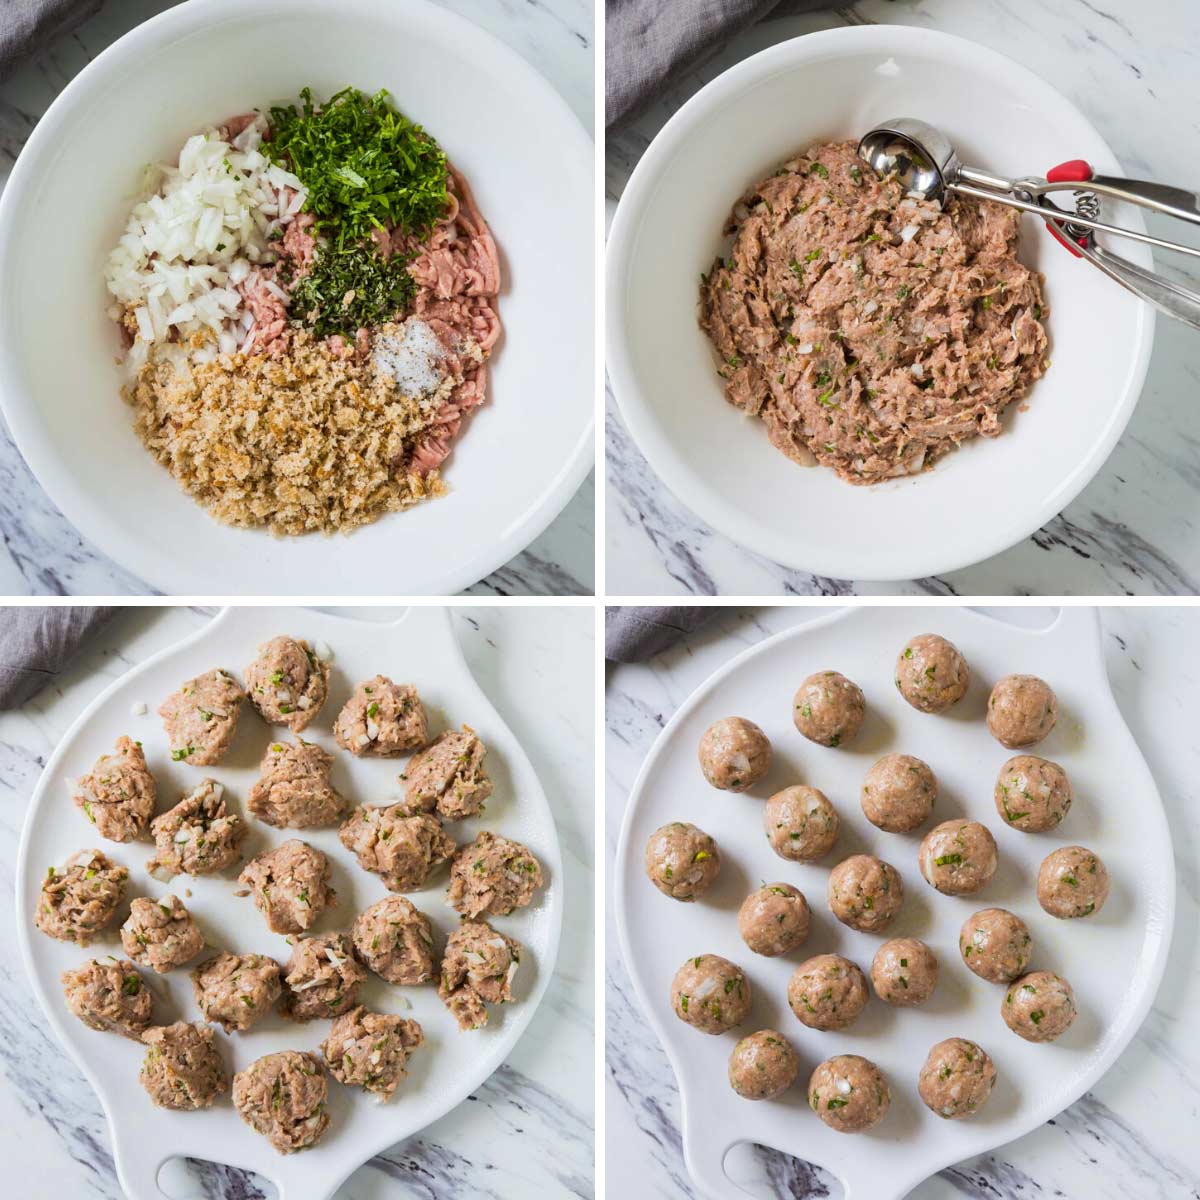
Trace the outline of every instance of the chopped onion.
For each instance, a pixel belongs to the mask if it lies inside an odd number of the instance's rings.
[[[145,702],[137,702],[132,705],[131,710],[132,715],[137,716],[146,715],[148,709]]]
[[[916,236],[919,231],[918,227],[914,225],[909,225],[902,230],[900,236],[904,243],[908,243]]]
[[[373,741],[379,737],[380,731],[380,727],[375,721],[368,719],[366,723],[366,732],[368,740]]]
[[[875,312],[879,307],[876,301],[872,299],[865,304],[863,308],[863,314],[868,316]]]

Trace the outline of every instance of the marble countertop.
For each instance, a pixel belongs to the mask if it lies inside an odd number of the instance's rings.
[[[0,420],[0,595],[130,595],[151,593],[151,589],[87,542],[59,511],[34,478]],[[517,51],[562,94],[590,134],[594,126],[594,29],[592,0],[432,0],[478,24]],[[0,188],[35,123],[66,84],[95,56],[133,27],[175,4],[175,0],[96,0],[97,13],[70,34],[56,39],[45,52],[0,82]],[[595,592],[595,481],[591,474],[557,518],[527,549],[466,592],[475,595],[581,595]]]
[[[1200,1111],[1200,1041],[1195,1034],[1194,1014],[1200,1002],[1200,810],[1193,801],[1200,756],[1190,713],[1200,674],[1200,609],[1143,607],[1103,609],[1104,646],[1109,676],[1120,707],[1146,758],[1162,795],[1176,851],[1177,887],[1176,927],[1166,974],[1149,1016],[1126,1051],[1092,1091],[1045,1126],[991,1153],[948,1169],[911,1192],[911,1200],[948,1200],[952,1197],[1004,1200],[1057,1196],[1111,1200],[1152,1196],[1160,1200],[1196,1200],[1200,1195],[1200,1161],[1195,1134]],[[606,926],[606,1188],[614,1196],[678,1198],[692,1194],[681,1151],[678,1095],[669,1061],[645,1023],[620,954],[611,913]],[[676,707],[719,666],[748,646],[825,611],[808,608],[724,609],[710,625],[647,665],[609,665],[606,692],[606,868],[609,880],[626,798],[644,757]],[[727,1169],[756,1196],[804,1199],[838,1194],[838,1184],[819,1169],[778,1154],[748,1150],[731,1153]],[[1053,618],[1045,609],[1006,609],[992,614],[1042,627]]]
[[[1200,376],[1200,334],[1160,317],[1145,389],[1123,438],[1096,477],[1066,510],[1028,540],[980,564],[934,578],[876,583],[835,580],[785,568],[743,549],[705,525],[658,481],[622,424],[610,391],[607,405],[606,588],[609,595],[719,594],[748,596],[782,594],[1030,595],[1195,594],[1200,588],[1200,481],[1196,469],[1195,397]],[[863,22],[915,25],[955,33],[1008,54],[1052,82],[1094,122],[1130,175],[1196,187],[1200,181],[1177,150],[1198,136],[1196,46],[1200,40],[1200,11],[1177,0],[1064,0],[1048,5],[1000,0],[867,0],[826,13],[797,15],[795,3],[783,0],[768,20],[740,35],[712,59],[683,78],[646,113],[608,140],[606,189],[610,216],[634,166],[667,117],[697,90],[731,65],[767,46],[818,29]],[[1151,218],[1152,233],[1180,238],[1180,223]]]
[[[593,1190],[594,968],[592,954],[594,735],[594,616],[590,607],[523,608],[456,608],[456,629],[472,672],[530,756],[553,807],[568,876],[564,933],[555,976],[530,1026],[503,1067],[465,1102],[421,1133],[359,1169],[338,1192],[338,1200],[450,1200],[464,1196],[512,1200],[531,1195],[590,1200]],[[31,1197],[69,1196],[77,1200],[120,1200],[105,1121],[93,1093],[53,1036],[25,980],[10,902],[0,922],[0,1149],[6,1193]],[[61,680],[18,711],[0,713],[0,873],[7,896],[13,895],[17,847],[28,797],[55,742],[90,700],[131,665],[182,639],[210,618],[205,610],[146,608],[124,610]],[[254,1200],[272,1194],[239,1172],[209,1164],[171,1171],[169,1194],[194,1200]]]

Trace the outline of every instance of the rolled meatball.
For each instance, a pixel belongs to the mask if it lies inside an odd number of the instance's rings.
[[[216,764],[224,758],[233,739],[245,694],[233,678],[224,670],[216,669],[190,680],[163,702],[158,711],[167,734],[172,759],[199,766]]]
[[[195,1000],[205,1020],[220,1025],[226,1033],[247,1030],[274,1008],[282,993],[281,968],[274,959],[258,954],[235,955],[223,952],[202,963],[190,973]]]
[[[155,780],[148,769],[141,744],[123,736],[117,739],[114,754],[100,756],[90,773],[76,781],[73,798],[103,838],[122,843],[143,837],[155,812],[157,794]]]
[[[871,979],[876,995],[888,1004],[903,1007],[914,1007],[925,1003],[934,992],[938,979],[939,967],[936,955],[924,942],[914,938],[897,938],[885,942],[875,954],[871,969]]]
[[[138,1079],[156,1106],[179,1111],[193,1111],[210,1107],[230,1086],[229,1077],[215,1044],[213,1031],[205,1025],[180,1021],[168,1026],[154,1026],[143,1033],[142,1040],[148,1047]]]
[[[987,1053],[975,1043],[963,1038],[953,1037],[938,1043],[931,1048],[919,1074],[918,1092],[925,1105],[940,1117],[953,1120],[972,1116],[981,1109],[990,1096],[996,1079],[996,1068]]]
[[[1025,970],[1032,954],[1032,939],[1026,924],[1014,914],[1001,908],[988,908],[972,914],[964,923],[960,931],[959,946],[962,957],[968,968],[979,977],[994,983],[1006,983],[1020,976]]]
[[[477,815],[492,793],[493,785],[483,765],[486,748],[470,727],[464,725],[461,732],[449,731],[440,734],[430,745],[413,756],[400,779],[406,783],[405,805],[409,812],[435,812],[445,820],[461,820]]]
[[[708,727],[700,742],[698,756],[704,777],[716,789],[744,792],[768,772],[772,759],[772,748],[769,740],[760,727],[751,721],[737,716],[718,720]]]
[[[368,1011],[361,1005],[335,1019],[321,1048],[331,1074],[344,1085],[360,1087],[385,1101],[389,1100],[406,1074],[406,1064],[410,1053],[424,1043],[423,1030],[417,1021],[394,1015]]]
[[[271,931],[284,934],[297,934],[310,929],[326,908],[336,906],[336,892],[329,884],[331,869],[329,860],[323,852],[297,839],[291,839],[272,850],[263,852],[249,861],[239,876],[239,882],[252,894],[256,906],[264,915]]]
[[[472,1030],[484,1027],[489,1019],[486,1006],[512,1002],[514,998],[510,985],[518,970],[524,948],[518,941],[495,930],[484,921],[465,921],[449,935],[442,961],[438,992],[440,998],[455,1018],[461,1030]]]
[[[284,1154],[306,1149],[320,1140],[331,1120],[327,1111],[327,1082],[318,1057],[312,1053],[289,1050],[263,1056],[235,1076],[233,1082],[233,1103],[242,1119],[257,1132],[265,1136],[277,1151]]]
[[[828,901],[830,909],[837,919],[851,928],[867,932],[877,932],[886,928],[899,912],[903,902],[903,885],[901,877],[893,866],[873,856],[855,855],[838,864],[830,874],[828,884]]]
[[[797,967],[789,982],[787,996],[789,1005],[796,1017],[809,1028],[825,1031],[837,1030],[849,1026],[861,1013],[868,999],[866,978],[860,968],[848,959],[836,954],[822,954],[806,960]]]
[[[523,844],[482,830],[473,842],[459,849],[452,860],[447,903],[465,917],[474,918],[483,915],[505,915],[530,903],[536,890],[543,885],[542,870],[537,860]]]
[[[1084,847],[1075,845],[1061,848],[1053,852],[1044,859],[1038,873],[1037,896],[1042,908],[1052,916],[1062,919],[1087,917],[1100,910],[1107,899],[1110,885],[1107,869],[1097,855]]]
[[[982,824],[959,818],[941,823],[925,836],[919,849],[919,862],[922,875],[931,886],[945,895],[969,895],[979,892],[994,876],[998,863],[997,845],[990,831]]]
[[[1037,1043],[1054,1040],[1063,1034],[1074,1021],[1077,1013],[1073,991],[1065,979],[1050,971],[1035,971],[1020,978],[1009,986],[1001,1006],[1002,1017],[1011,1030],[1027,1041]]]
[[[763,823],[767,837],[775,853],[789,861],[814,862],[829,852],[837,840],[840,824],[836,811],[824,794],[812,787],[792,785],[771,796],[764,806]]]
[[[68,1009],[92,1030],[119,1034],[137,1041],[152,1019],[153,997],[132,962],[111,958],[103,962],[92,959],[80,967],[63,972],[61,980]]]
[[[793,705],[793,718],[797,729],[809,740],[824,746],[836,747],[852,740],[859,730],[865,715],[865,697],[857,685],[836,671],[823,671],[812,675],[803,681],[795,695]]]
[[[677,1017],[697,1030],[709,1034],[721,1034],[741,1024],[749,1013],[752,1000],[750,985],[741,969],[728,960],[716,955],[704,954],[687,960],[675,974],[671,988],[671,1004]]]
[[[416,688],[408,684],[397,685],[385,676],[378,675],[359,684],[335,721],[334,732],[338,746],[354,755],[390,757],[422,749],[428,742],[427,717]]]
[[[389,983],[414,986],[434,979],[433,947],[434,943],[431,923],[428,917],[402,896],[390,895],[365,909],[354,922],[351,935],[356,955],[360,962]]]
[[[317,715],[327,698],[330,665],[316,655],[307,641],[280,634],[259,646],[257,657],[245,671],[246,690],[252,705],[268,724],[287,726],[294,734],[303,731]]]
[[[871,1129],[883,1119],[890,1105],[890,1089],[878,1067],[872,1061],[857,1055],[838,1055],[818,1065],[809,1081],[809,1105],[827,1126],[841,1133],[859,1133]]]
[[[950,641],[936,634],[922,634],[910,640],[901,651],[896,663],[895,683],[903,698],[913,707],[925,713],[942,713],[963,698],[968,688],[970,680],[969,666],[961,653]]]
[[[674,899],[689,902],[696,900],[709,890],[719,874],[721,861],[717,844],[708,834],[689,823],[673,822],[657,829],[647,842],[644,859],[647,876],[662,893]]]
[[[1020,749],[1034,745],[1043,740],[1055,726],[1058,716],[1058,705],[1056,697],[1049,685],[1039,678],[1031,675],[1012,675],[1002,678],[994,687],[988,701],[987,722],[990,733],[1008,749]]]
[[[146,867],[155,878],[166,881],[181,873],[197,877],[218,873],[239,862],[241,857],[240,846],[249,829],[238,814],[229,811],[225,800],[223,784],[206,778],[192,793],[185,797],[173,808],[153,820],[151,828],[157,851]]]
[[[938,792],[938,782],[932,770],[921,759],[901,754],[889,754],[876,762],[865,777],[861,792],[861,803],[864,814],[873,825],[887,832],[909,832],[916,829],[930,817]]]
[[[770,957],[779,956],[799,946],[807,939],[810,925],[810,912],[806,899],[798,889],[786,883],[776,883],[763,886],[750,893],[739,909],[738,918],[739,932],[749,948],[756,953]]]
[[[1021,755],[1009,759],[1002,767],[995,787],[994,798],[998,813],[1010,826],[1025,832],[1042,832],[1057,828],[1069,810],[1073,799],[1071,786],[1065,771],[1059,764],[1030,755]]]
[[[752,1100],[772,1099],[780,1095],[793,1085],[799,1074],[799,1060],[793,1047],[781,1033],[770,1029],[758,1031],[739,1040],[729,1059],[728,1076],[731,1087],[741,1097]]]
[[[59,940],[70,941],[85,947],[113,922],[123,897],[129,870],[114,863],[98,850],[82,850],[75,853],[58,869],[51,867],[43,881],[35,915],[35,925],[44,933]]]
[[[269,745],[261,764],[259,779],[252,786],[248,800],[249,811],[263,821],[278,828],[315,828],[337,824],[349,809],[348,801],[333,787],[331,780],[332,755],[318,745],[297,738],[295,743],[274,742]]]
[[[126,952],[134,962],[162,974],[182,965],[199,954],[205,945],[204,938],[193,917],[177,896],[170,895],[160,900],[141,897],[132,900],[130,916],[121,928],[121,939]]]
[[[406,815],[401,804],[385,807],[358,807],[339,830],[339,838],[344,846],[354,854],[363,869],[379,876],[391,892],[408,892],[422,889],[434,869],[451,858],[457,845],[446,833],[437,819],[427,814]]]
[[[281,1012],[294,1021],[334,1018],[356,1006],[358,993],[367,973],[354,958],[352,945],[347,934],[336,933],[296,940],[283,979],[283,998]]]

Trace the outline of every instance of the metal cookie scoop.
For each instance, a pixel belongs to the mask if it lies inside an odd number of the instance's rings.
[[[1084,160],[1071,160],[1048,171],[1046,177],[1005,178],[962,164],[949,140],[935,127],[916,119],[900,118],[883,122],[861,138],[857,152],[881,177],[894,174],[909,196],[944,203],[948,191],[1001,203],[1043,217],[1051,234],[1078,257],[1082,257],[1150,305],[1200,330],[1200,293],[1166,279],[1106,250],[1095,241],[1096,230],[1200,258],[1199,249],[1100,221],[1101,195],[1132,203],[1200,226],[1200,194],[1149,182],[1096,174]],[[1075,210],[1062,209],[1047,196],[1059,190],[1074,191]]]

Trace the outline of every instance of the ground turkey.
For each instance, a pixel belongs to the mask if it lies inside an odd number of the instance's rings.
[[[200,953],[205,944],[203,935],[190,913],[177,897],[170,895],[161,900],[140,897],[132,900],[130,916],[121,928],[121,939],[126,952],[137,964],[152,968],[156,973],[163,974],[183,964]]]
[[[189,681],[163,702],[158,711],[167,734],[172,759],[200,766],[216,764],[223,759],[233,739],[245,694],[232,677],[224,670],[216,669]]]
[[[890,1106],[890,1089],[882,1074],[873,1062],[857,1055],[839,1055],[820,1064],[811,1075],[809,1086],[809,1105],[824,1123],[838,1132],[857,1133],[872,1129],[885,1116]]]
[[[860,968],[848,959],[836,954],[821,954],[799,964],[788,983],[787,1000],[794,1014],[808,1028],[826,1031],[842,1029],[850,1025],[859,1015],[869,999],[866,979]]]
[[[314,828],[335,824],[342,818],[350,805],[332,785],[330,777],[333,756],[319,745],[297,738],[294,743],[274,742],[269,745],[261,763],[259,779],[252,786],[248,800],[249,811],[266,823],[279,828]]]
[[[351,935],[356,955],[360,962],[389,983],[404,985],[414,985],[428,982],[434,978],[433,932],[429,918],[403,896],[390,895],[372,905],[362,912],[354,922]]]
[[[923,634],[911,639],[899,654],[895,670],[895,683],[902,696],[911,706],[925,713],[941,713],[963,698],[969,686],[971,672],[965,659],[954,644],[937,634]]]
[[[673,979],[671,989],[672,1008],[679,1019],[702,1032],[713,1035],[724,1033],[742,1023],[749,1013],[752,1001],[750,984],[741,969],[728,960],[716,955],[704,954],[687,960],[679,969]]]
[[[452,862],[447,902],[463,916],[473,918],[482,915],[505,915],[530,903],[534,893],[543,883],[542,870],[537,860],[523,844],[483,830],[473,842],[459,849]]]
[[[60,869],[50,868],[42,884],[35,917],[36,928],[54,938],[86,946],[111,924],[121,903],[128,878],[128,870],[112,862],[99,850],[81,850],[69,858]]]
[[[156,1106],[170,1109],[188,1111],[209,1108],[219,1096],[229,1089],[229,1078],[214,1041],[213,1031],[208,1026],[180,1021],[168,1026],[155,1026],[143,1032],[142,1039],[148,1049],[138,1078]]]
[[[335,933],[297,940],[283,976],[284,995],[281,1011],[292,1020],[303,1021],[336,1017],[354,1007],[361,986],[367,974],[354,958],[352,943],[345,933]]]
[[[477,815],[492,792],[492,783],[481,763],[487,750],[470,727],[464,725],[461,732],[449,731],[442,733],[426,748],[412,757],[400,779],[406,783],[405,806],[410,813],[435,811],[443,819],[458,820]]]
[[[987,908],[969,916],[960,930],[959,947],[965,964],[974,974],[990,982],[1006,983],[1024,973],[1032,954],[1032,939],[1026,923],[1010,911],[999,908]]]
[[[877,761],[868,772],[861,790],[861,804],[864,814],[873,825],[887,832],[911,832],[925,822],[931,814],[938,794],[938,782],[932,770],[920,759],[904,754],[889,754]]]
[[[922,1100],[931,1111],[946,1119],[960,1119],[974,1115],[990,1097],[997,1075],[995,1065],[985,1051],[975,1043],[962,1038],[952,1037],[932,1046],[919,1074],[918,1091]]]
[[[737,792],[745,791],[768,772],[772,759],[772,747],[765,733],[753,722],[738,716],[718,720],[708,727],[701,739],[698,751],[699,762],[705,778],[715,788]]]
[[[321,1138],[328,1126],[330,1118],[326,1110],[327,1082],[318,1057],[312,1053],[289,1050],[264,1056],[236,1075],[233,1081],[233,1103],[242,1119],[257,1132],[265,1136],[276,1150],[286,1154],[312,1147]]]
[[[456,1019],[461,1030],[480,1029],[488,1023],[486,1006],[511,1002],[514,998],[511,988],[524,948],[514,939],[495,930],[484,921],[465,921],[449,936],[442,962],[438,995]]]
[[[330,665],[317,656],[306,641],[280,635],[259,646],[258,655],[245,672],[246,691],[252,705],[269,724],[284,725],[294,733],[303,731],[316,716],[327,699]]]
[[[249,830],[238,814],[229,811],[225,801],[223,784],[207,778],[194,791],[165,813],[155,818],[150,827],[156,843],[156,853],[146,867],[155,878],[166,881],[181,873],[196,876],[216,874],[237,863],[241,859],[240,845]]]
[[[808,937],[810,921],[809,907],[803,894],[791,885],[780,882],[760,887],[748,895],[738,911],[738,928],[744,942],[754,952],[770,958],[786,953],[802,944]]]
[[[357,756],[394,756],[423,748],[428,742],[427,717],[416,688],[407,684],[396,685],[385,676],[378,675],[359,684],[351,698],[339,713],[333,728],[338,746]]]
[[[801,785],[793,785],[773,794],[764,806],[763,823],[767,837],[775,853],[789,861],[812,862],[826,855],[836,842],[840,827],[839,817],[831,802],[818,789]]]
[[[793,699],[793,717],[796,728],[809,740],[824,746],[836,747],[852,740],[860,728],[865,715],[865,697],[857,684],[835,671],[822,671],[811,675],[802,682]]]
[[[321,1048],[331,1074],[344,1085],[361,1087],[368,1092],[389,1100],[406,1074],[406,1065],[409,1054],[424,1043],[423,1031],[417,1021],[394,1015],[368,1011],[361,1005],[335,1019]]]
[[[929,999],[936,987],[939,971],[938,961],[933,951],[923,942],[914,938],[897,938],[884,943],[875,954],[871,969],[871,979],[876,995],[885,1002],[898,1007],[918,1007]]]
[[[338,831],[342,845],[355,854],[361,867],[380,876],[387,888],[394,892],[408,892],[423,889],[432,870],[450,859],[457,847],[436,818],[427,814],[406,815],[402,804],[385,807],[357,807]]]
[[[1001,744],[1010,749],[1022,749],[1042,741],[1055,726],[1058,716],[1058,703],[1053,690],[1040,678],[1030,675],[1010,675],[1001,679],[994,687],[988,701],[987,722],[989,730]]]
[[[691,902],[704,895],[716,880],[721,863],[719,850],[715,841],[706,833],[690,823],[673,822],[661,827],[652,834],[646,845],[644,863],[648,878],[663,894],[680,901]]]
[[[919,850],[919,865],[923,876],[930,885],[943,894],[956,896],[973,894],[981,890],[994,875],[998,864],[997,846],[991,832],[980,823],[958,818],[939,824],[924,837]]]
[[[1054,851],[1042,862],[1037,878],[1037,897],[1043,909],[1052,916],[1062,919],[1087,917],[1101,910],[1109,894],[1109,875],[1103,863],[1095,853],[1081,846],[1067,846]]]
[[[1019,755],[1010,759],[1002,766],[995,787],[994,798],[997,810],[1009,825],[1024,832],[1044,832],[1056,828],[1064,819],[1072,804],[1072,789],[1065,770],[1058,764],[1032,755]]]
[[[793,1048],[782,1034],[774,1030],[762,1030],[740,1039],[729,1058],[728,1075],[730,1084],[740,1097],[752,1100],[774,1099],[792,1086],[799,1074],[799,1060]]]
[[[1074,1021],[1077,1013],[1073,991],[1065,979],[1050,971],[1036,971],[1023,976],[1010,985],[1001,1004],[1002,1017],[1010,1029],[1025,1040],[1036,1043],[1054,1040],[1067,1030]]]
[[[828,903],[831,911],[839,921],[853,929],[869,932],[879,932],[886,928],[899,912],[903,902],[903,885],[901,877],[893,866],[873,856],[855,855],[843,861],[831,871],[828,882]]]
[[[330,862],[323,852],[297,839],[291,839],[275,849],[261,853],[247,863],[239,877],[239,882],[251,891],[256,905],[266,918],[269,928],[275,933],[294,934],[310,929],[325,909],[336,905],[336,891],[329,886]]]
[[[206,1021],[218,1024],[227,1032],[244,1031],[272,1010],[282,994],[281,968],[275,960],[259,954],[236,955],[223,952],[199,965],[191,974],[195,1001]]]
[[[87,1026],[97,1031],[117,1033],[137,1041],[151,1022],[153,998],[133,963],[111,958],[103,962],[92,959],[80,967],[66,971],[61,976],[66,1002],[71,1012]]]
[[[76,780],[73,800],[84,812],[103,838],[123,843],[140,838],[146,831],[156,807],[156,783],[147,766],[141,745],[122,735],[117,741],[114,754],[101,756],[89,774]]]

